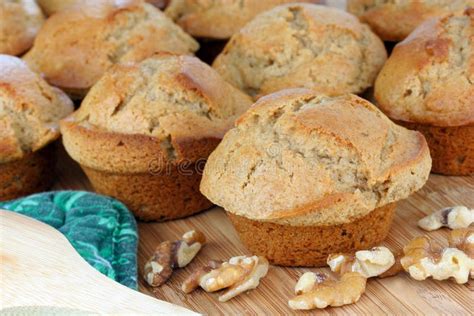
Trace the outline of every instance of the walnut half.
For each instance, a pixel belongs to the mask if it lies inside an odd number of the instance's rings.
[[[344,274],[338,279],[330,278],[328,275],[309,272],[303,275],[298,282],[295,291],[299,294],[288,302],[290,308],[297,310],[308,310],[316,308],[322,309],[331,306],[340,306],[350,304],[357,302],[365,291],[367,278],[356,272],[349,272]]]
[[[185,293],[189,293],[199,286],[207,292],[214,292],[224,289],[228,289],[219,297],[219,301],[224,302],[244,292],[255,288],[259,285],[260,279],[264,277],[268,272],[269,264],[265,257],[253,256],[239,256],[228,259],[230,260],[221,264],[213,261],[190,275],[186,281],[182,284],[182,289]]]
[[[347,254],[341,253],[328,255],[327,263],[332,271],[342,275],[348,272],[357,272],[367,278],[378,276],[390,269],[395,264],[395,257],[389,249],[385,247],[374,247],[373,249],[358,251],[353,254]]]
[[[427,231],[431,231],[436,230],[442,227],[448,227],[451,229],[466,228],[474,222],[474,209],[470,209],[464,206],[453,206],[455,207],[450,207],[439,210],[425,217],[418,221],[418,226],[423,229]]]
[[[451,278],[455,279],[457,283],[466,283],[469,279],[470,273],[474,268],[474,259],[470,258],[464,251],[453,247],[448,247],[443,249],[434,246],[431,240],[427,236],[415,238],[406,245],[403,250],[404,254],[400,261],[404,269],[409,273],[411,277],[417,280],[424,280],[429,277],[438,280],[443,280]]]
[[[169,241],[164,241],[157,246],[151,258],[147,262],[144,267],[144,278],[149,285],[153,287],[158,287],[165,283],[171,276],[174,268],[181,268],[189,264],[206,242],[205,236],[199,231],[192,230],[183,234],[182,239],[173,242]]]
[[[464,228],[462,229],[457,229],[452,231],[448,237],[448,242],[450,247],[456,248],[464,252],[469,258],[474,260],[474,229]],[[470,278],[474,278],[474,269],[471,269],[470,274]]]

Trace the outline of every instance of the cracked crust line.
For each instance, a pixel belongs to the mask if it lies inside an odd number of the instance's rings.
[[[206,158],[233,123],[237,117],[248,109],[252,103],[251,98],[224,81],[211,67],[194,57],[162,53],[146,59],[139,63],[114,65],[94,86],[70,120],[63,121],[61,126],[67,150],[71,156],[82,164],[101,170],[130,169],[141,172],[148,170],[151,162],[160,167],[185,161],[189,163]],[[123,151],[135,156],[134,161],[127,166],[120,160]],[[100,147],[102,151],[108,151],[113,162],[98,156],[94,146]],[[88,138],[97,143],[91,148],[87,147]]]
[[[201,191],[212,201],[232,213],[253,219],[295,225],[301,225],[331,222],[342,223],[352,218],[365,215],[372,210],[405,197],[422,186],[429,174],[430,162],[427,145],[416,132],[411,132],[395,125],[373,106],[354,96],[329,97],[321,95],[315,96],[313,91],[295,89],[263,97],[243,116],[237,121],[237,126],[229,132],[208,160],[201,185]],[[328,125],[327,116],[332,120],[332,113],[340,118],[339,124]],[[356,122],[364,116],[367,120],[365,128],[361,128]],[[379,130],[378,136],[372,139],[368,130]],[[347,113],[341,112],[342,107],[348,109]],[[233,192],[231,196],[225,192]]]
[[[12,56],[0,55],[0,162],[5,162],[21,158],[25,154],[38,150],[59,137],[58,121],[73,112],[73,105],[70,99],[59,89],[49,86],[41,77],[30,70],[22,60]]]
[[[429,21],[424,23],[405,40],[396,46],[391,56],[383,68],[375,84],[375,98],[383,111],[396,120],[439,126],[459,126],[472,124],[474,120],[474,54],[473,50],[474,32],[474,10],[467,10],[464,14],[450,15],[444,18]]]
[[[280,89],[301,86],[316,88],[329,93],[339,94],[345,92],[362,92],[373,83],[376,75],[386,58],[386,53],[383,45],[370,30],[367,26],[361,24],[355,19],[342,11],[315,6],[301,4],[282,6],[262,14],[250,23],[237,34],[233,36],[221,55],[220,54],[212,66],[230,82],[241,89],[254,96],[267,94]]]

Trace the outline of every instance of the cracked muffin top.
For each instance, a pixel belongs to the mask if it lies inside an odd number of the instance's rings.
[[[6,55],[0,55],[0,163],[6,162],[22,158],[27,153],[38,150],[59,137],[58,121],[72,112],[73,108],[71,100],[60,90],[50,86],[38,75],[31,71],[21,59]]]
[[[233,36],[222,52],[214,62],[213,67],[230,83],[253,96],[259,96],[287,88],[301,87],[318,89],[330,94],[359,93],[371,86],[378,72],[386,59],[386,53],[383,43],[371,32],[369,27],[359,22],[356,17],[338,9],[310,4],[291,4],[277,7],[258,16]]]
[[[0,54],[19,55],[29,49],[32,45],[35,37],[44,22],[44,17],[40,9],[34,0],[0,0]]]
[[[361,21],[370,25],[374,32],[378,34],[383,40],[390,41],[400,41],[407,37],[413,30],[425,20],[436,17],[441,17],[447,14],[456,12],[460,13],[470,6],[474,6],[474,0],[407,0],[403,1],[383,0],[348,0],[347,6],[347,10],[351,13],[359,17]]]
[[[375,97],[380,108],[393,119],[437,126],[460,126],[474,123],[474,9],[469,9],[463,14],[452,14],[442,18],[433,19],[422,24],[407,38],[398,44],[377,78],[375,86]]]
[[[128,171],[143,171],[148,168],[149,158],[159,158],[163,164],[170,162],[191,161],[207,157],[233,123],[252,103],[251,98],[224,81],[212,68],[194,57],[159,54],[139,63],[116,65],[102,77],[89,93],[73,116],[63,121],[61,125],[66,148],[73,158],[83,164],[97,169],[116,170],[123,168]],[[93,152],[102,145],[106,147],[99,156]],[[127,161],[122,166],[122,157],[134,157]],[[99,147],[93,145],[103,141]],[[119,154],[124,150],[127,154]]]
[[[207,198],[227,211],[250,219],[295,225],[333,225],[348,222],[365,215],[376,208],[407,197],[411,193],[421,188],[428,178],[431,166],[429,151],[424,137],[418,132],[409,130],[395,124],[373,105],[366,100],[350,94],[332,97],[305,89],[288,89],[263,97],[237,120],[236,127],[229,131],[216,149],[210,156],[206,164],[200,190]]]
[[[229,38],[238,31],[248,22],[260,13],[282,4],[294,2],[304,2],[319,3],[319,0],[229,0],[172,0],[166,10],[165,13],[187,32],[192,35],[198,37],[218,39],[225,39]]]
[[[190,54],[198,49],[198,43],[176,25],[154,6],[139,0],[102,0],[89,5],[77,7],[57,13],[48,19],[38,35],[33,47],[24,58],[33,70],[43,74],[46,80],[52,84],[62,88],[74,95],[81,96],[114,64],[121,62],[132,62],[139,61],[159,51],[164,51],[182,54]]]

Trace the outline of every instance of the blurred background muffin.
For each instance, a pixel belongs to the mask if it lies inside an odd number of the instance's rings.
[[[137,63],[116,65],[105,74],[91,90],[77,111],[69,118],[61,122],[61,129],[64,134],[63,142],[69,155],[80,164],[97,192],[114,197],[122,201],[140,218],[146,220],[163,220],[183,217],[208,208],[212,205],[199,191],[202,169],[208,156],[218,144],[226,131],[231,128],[236,117],[244,112],[251,104],[250,97],[228,84],[209,66],[194,57],[161,54]]]
[[[55,151],[52,142],[60,137],[58,121],[72,112],[73,108],[71,100],[59,89],[49,86],[41,77],[30,70],[22,60],[12,56],[0,55],[0,200],[7,200],[47,189],[54,179],[54,173]]]
[[[210,65],[217,55],[221,52],[229,38],[260,13],[282,4],[294,2],[302,2],[319,3],[319,0],[242,0],[171,0],[165,12],[171,18],[187,32],[200,40],[201,47],[197,54],[197,56]]]
[[[282,4],[294,2],[303,2],[318,3],[321,1],[315,0],[304,0],[300,1],[292,0],[219,0],[171,0],[165,12],[165,13],[187,32],[193,36],[202,38],[217,39],[228,39],[256,16],[260,13]]]
[[[290,4],[276,7],[259,15],[232,37],[222,53],[214,61],[213,66],[227,81],[250,95],[256,97],[286,88],[299,87],[314,88],[330,94],[361,93],[373,84],[376,76],[386,59],[386,52],[382,42],[370,29],[367,25],[360,23],[356,17],[338,9],[310,4]]]
[[[407,127],[418,130],[424,134],[429,144],[433,161],[433,172],[454,175],[474,174],[474,42],[474,8],[463,13],[452,14],[442,18],[437,18],[427,21],[421,25],[407,38],[398,44],[377,78],[375,86],[375,97],[380,108],[392,119]]]
[[[40,9],[34,0],[0,0],[0,54],[20,55],[30,48],[32,45],[35,37],[44,22],[44,17]]]
[[[225,209],[245,245],[251,253],[264,256],[272,263],[287,266],[323,266],[329,253],[350,252],[378,245],[387,235],[395,212],[395,202],[405,198],[422,187],[428,178],[431,162],[426,141],[420,133],[408,130],[391,122],[385,115],[369,102],[354,95],[331,97],[305,89],[288,89],[261,98],[236,122],[236,127],[229,131],[217,148],[210,156],[205,168],[200,191],[213,202]]]
[[[416,0],[394,1],[364,0],[348,0],[347,10],[360,18],[362,22],[369,24],[374,32],[386,41],[401,41],[406,37],[419,25],[426,20],[435,17],[440,17],[447,14],[455,12],[461,13],[470,6],[474,6],[474,0]]]
[[[120,62],[132,62],[141,60],[159,51],[163,51],[184,54],[191,54],[197,50],[200,45],[169,19],[159,10],[150,4],[137,0],[102,0],[87,6],[80,6],[73,9],[63,11],[50,17],[44,25],[39,34],[32,49],[25,55],[24,59],[33,70],[41,73],[48,82],[63,89],[75,98],[82,98],[90,87],[113,65]]]
[[[103,0],[36,0],[45,14],[49,16],[69,8],[76,6],[88,5],[92,5]],[[168,4],[169,0],[145,0],[149,3],[160,9],[164,9]]]

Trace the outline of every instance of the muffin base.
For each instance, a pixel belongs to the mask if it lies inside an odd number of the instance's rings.
[[[46,190],[53,184],[55,171],[56,155],[56,145],[52,143],[37,151],[26,154],[23,158],[9,162],[0,164],[0,201],[4,201],[39,192]]]
[[[273,264],[285,266],[325,266],[328,255],[332,253],[345,252],[351,252],[362,249],[367,249],[377,245],[384,240],[388,233],[395,213],[396,203],[392,203],[374,210],[368,214],[351,222],[339,225],[325,226],[293,226],[252,220],[247,218],[228,213],[230,219],[246,247],[254,254],[264,256]]]
[[[440,127],[400,121],[397,121],[397,123],[407,128],[421,132],[425,137],[429,146],[432,159],[432,172],[447,175],[469,175],[474,174],[474,125],[470,125],[453,127]]]
[[[173,166],[159,172],[133,173],[126,174],[122,173],[115,173],[93,169],[82,165],[81,166],[95,190],[99,193],[114,197],[125,203],[135,216],[142,220],[149,221],[163,221],[185,217],[209,208],[214,205],[202,195],[199,190],[199,186],[201,179],[201,175],[193,165],[182,168],[179,166]]]

